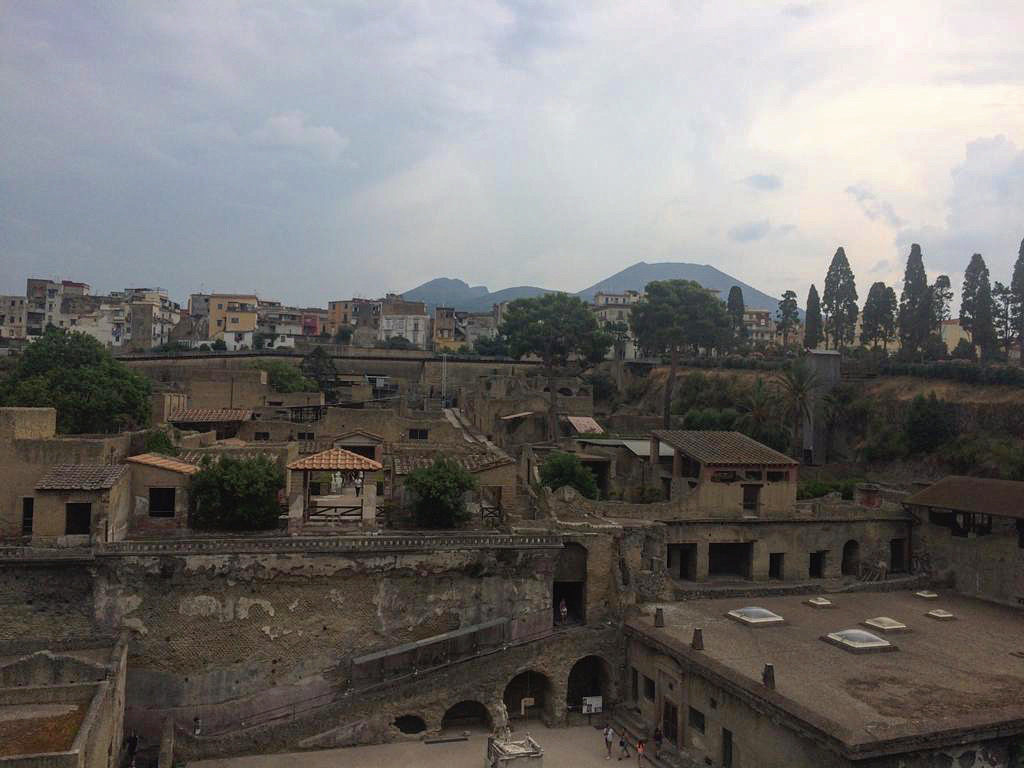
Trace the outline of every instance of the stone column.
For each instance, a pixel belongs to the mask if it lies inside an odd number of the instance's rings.
[[[700,582],[707,581],[709,572],[709,543],[706,541],[701,541],[696,543],[696,566],[695,581]]]

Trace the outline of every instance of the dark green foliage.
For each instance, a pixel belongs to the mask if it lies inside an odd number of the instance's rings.
[[[591,386],[594,400],[600,402],[611,402],[618,398],[619,391],[614,379],[607,372],[600,370],[596,370],[583,379]]]
[[[227,347],[226,342],[222,339],[215,339],[212,345],[212,351],[226,351]]]
[[[921,353],[924,360],[929,361],[938,361],[947,358],[947,346],[939,334],[932,333],[925,340]]]
[[[497,334],[492,338],[482,337],[478,337],[474,342],[473,348],[475,353],[482,356],[493,357],[508,357],[509,353],[508,343],[504,336]]]
[[[349,344],[354,332],[351,326],[342,324],[338,329],[334,336],[334,341],[339,344]]]
[[[9,375],[0,382],[0,403],[7,406],[54,407],[57,411],[57,429],[62,433],[109,433],[141,428],[148,424],[150,386],[148,380],[116,360],[98,341],[85,334],[66,332],[50,326],[39,339],[25,348]]]
[[[901,294],[898,312],[898,324],[902,350],[910,357],[922,349],[931,330],[934,297],[929,289],[920,246],[915,243],[911,247],[905,270],[903,290]]]
[[[961,298],[960,325],[970,334],[973,345],[980,349],[982,360],[989,359],[995,350],[996,340],[993,318],[994,313],[992,293],[989,272],[981,255],[974,254],[965,272]]]
[[[692,409],[685,414],[683,420],[683,428],[690,430],[733,430],[740,413],[733,409],[720,409],[706,408],[704,409]]]
[[[174,444],[167,430],[163,429],[154,429],[147,432],[144,441],[144,452],[149,453],[156,453],[171,456],[178,456],[179,450]]]
[[[1010,286],[1010,290],[1013,296],[1012,324],[1013,330],[1020,344],[1024,347],[1024,240],[1022,240],[1018,255],[1014,265]]]
[[[796,326],[799,320],[798,309],[795,292],[788,290],[783,293],[781,301],[779,302],[777,314],[777,326],[783,335],[783,346],[788,347],[790,334]]]
[[[950,472],[957,474],[996,478],[1019,481],[1024,481],[1024,444],[1019,439],[970,433],[960,435],[946,444],[938,453],[938,458],[948,466]]]
[[[465,493],[477,489],[477,478],[453,459],[441,456],[429,467],[414,470],[406,477],[405,488],[413,494],[413,509],[416,522],[419,527],[434,529],[449,529],[463,527],[470,517],[465,502]]]
[[[967,339],[960,339],[951,354],[951,358],[958,360],[965,360],[974,361],[977,359],[974,347]]]
[[[920,395],[916,396],[909,406],[905,420],[905,429],[908,449],[912,453],[926,453],[934,451],[956,434],[956,415],[953,405],[937,398],[933,392],[927,397]]]
[[[323,347],[318,346],[304,357],[301,366],[301,373],[316,384],[316,389],[323,392],[330,392],[333,388],[337,372],[333,360]]]
[[[892,338],[892,332],[895,326],[895,315],[896,311],[894,291],[886,286],[883,282],[874,282],[871,287],[863,308],[862,319],[861,343],[877,348],[880,343],[887,344]]]
[[[939,275],[931,287],[931,296],[933,303],[933,315],[931,323],[931,330],[940,330],[942,323],[951,317],[950,307],[953,296],[950,278],[946,275]]]
[[[265,456],[239,459],[223,454],[217,461],[206,460],[198,473],[192,476],[190,494],[192,508],[190,520],[191,527],[202,530],[229,530],[236,531],[276,529],[282,511],[278,499],[278,491],[284,487],[284,473],[274,461]]]
[[[317,383],[303,375],[300,368],[290,363],[279,360],[254,362],[256,368],[267,372],[269,386],[277,393],[314,392],[318,390]]]
[[[823,325],[820,301],[816,287],[812,284],[809,290],[805,314],[805,324],[804,347],[808,349],[814,349],[823,341]]]
[[[898,376],[903,375],[923,378],[944,379],[973,384],[984,384],[1018,386],[1024,386],[1024,369],[1014,367],[976,364],[961,362],[935,363],[910,363],[895,361],[885,361],[880,368],[880,373],[884,375]]]
[[[993,323],[996,338],[1004,353],[1008,352],[1015,339],[1015,333],[1013,319],[1015,312],[1015,298],[1010,287],[996,280],[992,288],[993,306],[994,310]]]
[[[832,493],[839,493],[844,500],[853,500],[855,488],[858,483],[863,482],[863,478],[845,478],[841,480],[818,479],[802,481],[798,484],[797,499],[801,500],[819,498]]]
[[[397,335],[388,338],[378,345],[385,349],[402,350],[409,350],[416,349],[416,346],[409,340],[403,336]]]
[[[211,351],[211,347],[208,343],[199,344],[198,351],[203,352],[207,352]]]
[[[630,331],[628,323],[621,321],[613,321],[605,324],[604,329],[610,336],[612,340],[612,347],[615,354],[615,358],[620,360],[625,358],[626,345],[630,337]]]
[[[854,329],[858,313],[855,279],[843,248],[839,246],[827,271],[821,305],[821,309],[825,317],[824,326],[826,340],[831,339],[833,347],[838,349],[853,342]]]
[[[586,498],[596,499],[598,495],[598,490],[594,476],[590,469],[584,466],[576,455],[560,452],[553,452],[545,459],[540,468],[540,481],[543,486],[556,490],[565,486],[571,486]]]
[[[732,286],[729,292],[727,302],[727,311],[730,317],[734,333],[736,336],[741,338],[746,336],[746,329],[743,320],[745,305],[742,290],[739,286]]]
[[[780,392],[782,403],[792,425],[792,455],[799,458],[802,453],[802,428],[804,421],[810,418],[820,385],[817,375],[803,359],[795,362],[777,377],[776,382]]]

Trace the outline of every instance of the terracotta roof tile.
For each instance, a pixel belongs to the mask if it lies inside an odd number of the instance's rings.
[[[797,465],[797,461],[739,432],[731,431],[689,430],[657,430],[652,433],[660,441],[680,450],[687,455],[703,464],[724,465]]]
[[[146,453],[126,458],[128,462],[167,470],[186,475],[191,475],[196,473],[200,470],[197,465],[182,460],[178,458],[154,453]]]
[[[187,423],[216,423],[246,421],[252,419],[252,409],[240,409],[224,408],[220,409],[206,408],[192,408],[190,409],[182,409],[171,413],[168,418],[168,422]]]
[[[1007,480],[957,476],[947,476],[928,487],[904,499],[902,503],[909,505],[938,508],[952,511],[1024,519],[1024,482]]]
[[[288,470],[335,471],[376,471],[382,469],[382,465],[378,462],[341,448],[332,448],[294,461],[288,465]]]
[[[562,416],[561,419],[569,423],[579,434],[601,434],[605,431],[594,418],[582,416]]]
[[[432,466],[436,459],[443,457],[454,461],[472,474],[515,463],[511,457],[503,452],[495,451],[464,453],[439,452],[435,451],[398,453],[393,457],[394,465],[394,472],[396,476],[404,476],[415,470]]]
[[[84,465],[65,464],[52,466],[36,484],[35,490],[105,490],[110,488],[127,472],[127,468],[124,464],[102,465]]]

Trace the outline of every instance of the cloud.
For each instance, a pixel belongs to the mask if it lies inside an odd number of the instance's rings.
[[[870,268],[869,272],[874,273],[886,273],[893,267],[889,259],[883,259],[878,261]]]
[[[748,177],[744,180],[749,186],[755,189],[763,191],[773,191],[781,189],[783,185],[782,178],[775,174],[755,174]]]
[[[737,242],[743,243],[760,240],[766,236],[771,230],[771,223],[767,220],[762,220],[742,224],[730,229],[729,234],[731,239]]]
[[[846,187],[845,192],[854,198],[865,215],[874,222],[879,220],[892,227],[897,228],[903,226],[904,222],[895,212],[894,208],[889,202],[879,199],[873,191],[865,184],[861,183]]]
[[[973,253],[982,253],[993,278],[1007,283],[1024,233],[1024,151],[1003,135],[991,137],[977,139],[967,144],[964,159],[951,171],[952,188],[945,204],[947,213],[944,224],[905,228],[897,234],[897,245],[906,250],[914,241],[921,244],[926,266],[931,271],[956,272],[964,270]]]
[[[273,149],[295,150],[332,163],[336,162],[349,143],[348,139],[339,134],[333,127],[325,125],[316,125],[310,122],[306,115],[298,111],[291,111],[268,117],[261,127],[252,133],[249,138],[252,144],[258,147]]]

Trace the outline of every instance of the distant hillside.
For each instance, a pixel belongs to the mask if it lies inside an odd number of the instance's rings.
[[[643,290],[649,282],[656,280],[679,279],[694,280],[706,288],[718,290],[723,301],[727,298],[730,288],[736,284],[743,291],[745,307],[753,309],[776,309],[779,300],[711,266],[677,262],[651,263],[639,262],[577,293],[584,301],[592,301],[596,291],[621,292],[627,290]],[[462,280],[451,278],[436,278],[402,294],[408,299],[423,301],[431,310],[437,306],[450,306],[467,311],[489,311],[494,304],[521,298],[533,297],[552,291],[534,286],[509,287],[492,293],[485,286],[470,286]]]
[[[643,290],[648,283],[657,280],[682,279],[695,281],[707,289],[718,290],[723,301],[727,299],[729,291],[733,286],[739,286],[743,293],[745,307],[749,309],[777,309],[779,298],[771,296],[723,272],[712,266],[678,262],[651,263],[639,262],[581,291],[577,295],[587,301],[592,301],[594,294],[600,291],[607,292],[622,292],[626,290]]]

